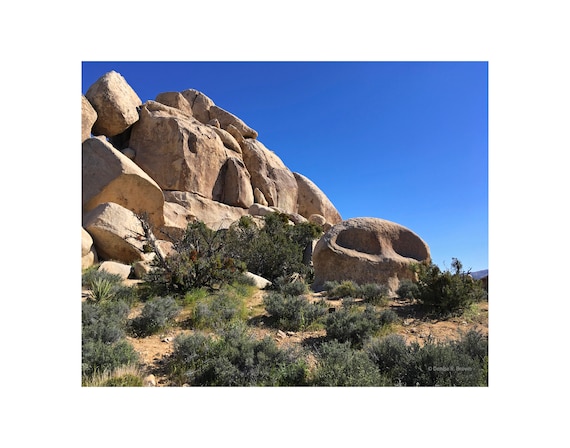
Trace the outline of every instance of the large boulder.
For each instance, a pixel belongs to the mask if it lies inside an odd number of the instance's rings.
[[[111,71],[99,78],[88,90],[85,95],[97,113],[97,119],[93,126],[93,135],[104,135],[108,137],[113,137],[123,132],[139,119],[137,108],[143,103],[136,93],[126,81],[124,77],[115,71]]]
[[[308,178],[298,173],[293,173],[298,185],[298,213],[309,219],[311,215],[320,215],[324,217],[329,224],[333,225],[342,221],[341,216],[335,207],[325,194]]]
[[[203,93],[193,89],[188,89],[181,92],[181,93],[191,106],[194,116],[201,122],[206,124],[213,120],[217,120],[221,128],[227,131],[229,126],[236,128],[243,137],[257,138],[258,134],[255,130],[245,124],[242,120],[231,113],[215,105],[213,101]]]
[[[297,203],[298,189],[297,182],[293,174],[276,154],[268,149],[258,140],[247,138],[243,148],[243,159],[247,169],[251,175],[251,181],[254,189],[259,189],[269,206],[275,206],[287,213],[297,213]]]
[[[212,127],[204,124],[174,108],[149,100],[141,108],[139,121],[133,126],[129,144],[136,154],[134,161],[157,182],[163,190],[186,191],[197,193],[209,199],[219,200],[222,194],[223,182],[219,177],[220,172],[228,157],[227,150]]]
[[[82,257],[81,262],[82,266],[82,270],[87,268],[97,263],[98,259],[97,255],[91,235],[82,227],[82,241],[81,239],[82,247]]]
[[[237,207],[248,208],[254,203],[254,198],[253,189],[251,183],[251,177],[242,160],[235,157],[228,159],[223,171],[225,171],[223,193],[221,199],[222,202],[228,205]]]
[[[187,228],[189,223],[195,221],[196,217],[185,207],[176,203],[165,201],[164,206],[164,216],[165,224],[156,232],[156,236],[167,241],[176,241],[182,238]]]
[[[156,182],[131,160],[107,142],[97,138],[91,138],[82,143],[82,189],[83,211],[90,211],[98,205],[107,202],[114,202],[138,214],[147,213],[150,224],[156,229],[164,224],[163,208],[164,198],[162,191]]]
[[[92,128],[97,119],[97,114],[95,110],[85,96],[82,95],[82,142],[91,137]]]
[[[204,222],[206,226],[214,230],[229,228],[231,224],[247,214],[247,210],[240,207],[234,207],[211,200],[194,193],[179,191],[165,191],[165,198],[167,202],[172,202],[182,206],[198,221]]]
[[[400,280],[405,279],[415,280],[415,275],[409,268],[412,263],[431,261],[429,247],[420,237],[410,230],[399,224],[378,218],[353,218],[342,222],[329,229],[318,242],[313,252],[313,263],[315,274],[315,280],[312,286],[317,290],[323,287],[325,281],[339,281],[350,280],[360,284],[373,283],[386,284],[393,293],[398,289]]]
[[[164,92],[159,94],[155,97],[155,101],[170,107],[176,108],[183,113],[189,116],[193,116],[192,110],[190,105],[186,99],[178,92]]]
[[[108,202],[99,205],[84,216],[83,226],[92,237],[98,255],[102,260],[117,261],[128,264],[145,259],[144,253],[145,233],[140,221],[133,212],[117,204]]]

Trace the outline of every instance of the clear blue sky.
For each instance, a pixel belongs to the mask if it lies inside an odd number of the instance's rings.
[[[443,268],[449,268],[453,257],[458,258],[466,269],[474,271],[488,269],[488,66],[485,62],[162,62],[82,62],[82,94],[104,73],[114,70],[122,75],[143,101],[152,100],[161,92],[196,89],[207,95],[219,106],[239,117],[259,133],[258,139],[277,154],[291,170],[305,175],[318,185],[338,209],[344,219],[355,217],[376,217],[396,222],[414,231],[429,245],[433,262]]]

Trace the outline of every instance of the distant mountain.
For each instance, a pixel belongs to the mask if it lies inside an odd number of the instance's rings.
[[[470,273],[473,278],[476,279],[480,279],[486,276],[488,276],[488,269],[484,269],[486,270],[482,270]]]

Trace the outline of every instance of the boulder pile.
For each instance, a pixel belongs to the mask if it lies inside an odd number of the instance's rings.
[[[162,241],[172,242],[181,235],[191,221],[200,220],[213,229],[227,228],[243,215],[262,215],[274,210],[287,214],[293,223],[309,220],[330,228],[343,220],[327,196],[311,181],[301,174],[291,172],[277,155],[258,140],[258,133],[235,115],[219,107],[203,93],[193,89],[176,92],[164,92],[144,103],[119,72],[111,71],[98,79],[82,97],[82,268],[87,267],[99,261],[113,260],[128,264],[148,260],[144,251],[145,233],[137,216],[146,215],[154,235]]]

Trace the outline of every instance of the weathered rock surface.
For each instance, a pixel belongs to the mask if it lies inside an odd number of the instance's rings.
[[[352,218],[335,225],[318,241],[313,254],[313,264],[315,272],[315,280],[313,286],[317,290],[323,286],[326,281],[338,281],[351,280],[359,284],[376,283],[387,285],[393,293],[397,290],[400,280],[405,279],[415,280],[415,276],[409,268],[411,263],[426,261],[430,261],[430,251],[426,243],[412,231],[396,223],[377,218]]]
[[[90,234],[83,228],[82,229],[82,269],[85,269],[97,263],[98,259],[93,240]]]
[[[272,282],[258,275],[254,274],[250,272],[246,272],[244,275],[249,278],[254,282],[256,287],[260,289],[263,289],[272,285]]]
[[[205,125],[175,109],[153,101],[147,101],[140,110],[140,120],[133,126],[129,145],[136,151],[135,162],[158,183],[163,190],[187,191],[199,194],[209,199],[219,199],[222,193],[222,183],[219,174],[228,157],[226,148],[211,126]]]
[[[269,206],[275,206],[289,213],[297,213],[297,201],[298,191],[297,182],[293,174],[276,154],[268,149],[260,142],[257,140],[247,138],[243,148],[243,159],[248,170],[251,175],[253,189],[259,189],[263,195]]]
[[[82,95],[82,142],[91,137],[91,131],[93,126],[97,119],[97,114],[95,110],[85,96]]]
[[[107,73],[97,80],[88,90],[85,95],[97,113],[97,119],[93,126],[93,135],[104,135],[108,137],[113,137],[123,132],[139,119],[137,108],[143,103],[138,96],[126,81],[123,76],[114,71]]]
[[[239,144],[235,138],[228,132],[218,127],[210,125],[212,128],[218,135],[222,141],[223,145],[227,148],[241,155],[242,154],[242,150]]]
[[[97,138],[91,138],[82,143],[82,198],[84,211],[88,211],[103,203],[114,202],[138,214],[146,213],[152,226],[158,228],[164,224],[163,208],[164,198],[162,191],[156,182],[130,159],[117,150],[109,143]]]
[[[175,203],[182,206],[192,215],[196,217],[196,220],[202,221],[208,227],[215,230],[229,228],[229,226],[247,213],[247,210],[239,207],[233,207],[203,197],[194,193],[179,191],[164,191],[166,201]]]
[[[99,205],[89,212],[84,217],[83,226],[92,237],[98,255],[102,260],[117,261],[128,264],[140,260],[144,260],[144,231],[139,220],[133,212],[117,204],[108,202]]]
[[[98,271],[105,271],[110,274],[118,275],[124,280],[128,279],[130,275],[132,270],[131,266],[121,263],[113,261],[105,261],[99,266]]]
[[[159,94],[155,97],[155,101],[170,107],[176,108],[183,113],[189,116],[193,116],[192,108],[191,107],[187,100],[183,97],[181,93],[177,92],[164,92]]]
[[[298,185],[298,213],[306,217],[309,217],[314,214],[320,215],[324,217],[329,224],[333,225],[342,221],[341,215],[339,213],[327,196],[318,188],[316,184],[306,177],[298,173],[293,173]]]
[[[169,241],[175,241],[181,239],[189,223],[195,221],[196,218],[188,209],[181,205],[176,203],[165,201],[164,206],[164,225],[156,233],[156,237]]]
[[[242,160],[235,157],[228,159],[224,168],[225,172],[223,190],[221,202],[231,206],[249,208],[254,202],[254,196],[251,181],[251,177]]]

